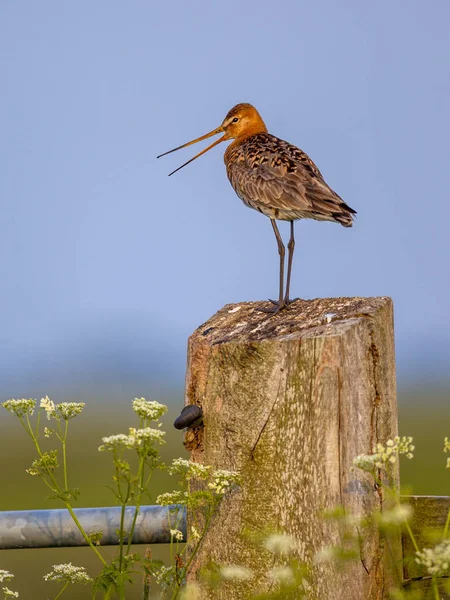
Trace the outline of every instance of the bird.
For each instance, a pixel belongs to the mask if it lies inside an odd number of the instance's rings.
[[[224,160],[228,178],[237,195],[245,205],[258,211],[269,218],[276,238],[279,257],[279,292],[277,301],[271,300],[272,306],[268,308],[260,308],[265,312],[277,313],[281,310],[289,307],[292,302],[290,295],[291,275],[295,243],[294,234],[294,221],[307,218],[319,221],[328,221],[340,224],[345,227],[352,227],[355,212],[325,181],[317,166],[303,150],[269,133],[265,123],[256,108],[248,103],[240,103],[229,110],[220,126],[204,135],[161,154],[158,158],[200,142],[216,135],[223,134],[221,137],[168,175],[172,175],[222,142],[233,140],[224,153]],[[285,247],[277,225],[277,220],[290,221],[290,238],[287,245],[288,253],[286,289],[284,287]]]

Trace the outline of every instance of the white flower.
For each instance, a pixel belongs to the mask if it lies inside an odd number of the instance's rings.
[[[191,526],[190,539],[193,541],[198,541],[200,538],[201,537],[198,531],[194,525]]]
[[[367,455],[363,454],[358,456],[353,459],[353,465],[358,468],[366,472],[372,473],[375,471],[377,460],[377,455]]]
[[[167,492],[160,495],[156,498],[156,503],[162,506],[167,506],[175,504],[180,504],[184,503],[184,497],[183,492],[179,491],[175,491],[173,492]]]
[[[404,436],[402,437],[397,436],[392,440],[387,440],[386,444],[377,443],[373,450],[373,454],[370,455],[364,454],[357,456],[353,461],[354,466],[364,471],[372,473],[377,469],[381,469],[388,463],[393,464],[396,462],[399,455],[405,455],[408,460],[413,458],[414,445],[412,444],[413,438]]]
[[[53,418],[57,420],[61,419],[68,420],[80,414],[85,406],[85,403],[81,402],[63,402],[59,404],[56,404],[47,396],[41,399],[40,404],[40,408],[46,412],[47,419],[49,420]]]
[[[450,540],[446,540],[432,549],[426,548],[416,553],[416,563],[423,565],[431,576],[440,576],[448,573],[450,565]]]
[[[290,584],[294,583],[294,573],[291,567],[287,566],[279,566],[271,569],[269,572],[270,577],[280,584]]]
[[[47,438],[49,438],[53,432],[53,430],[48,428],[49,427],[44,427],[44,436]]]
[[[17,598],[19,597],[19,593],[17,591],[13,591],[8,588],[6,586],[2,588],[2,589],[4,596],[7,596]]]
[[[56,405],[56,410],[59,414],[64,420],[68,420],[76,416],[81,413],[85,406],[85,402],[64,402]]]
[[[88,575],[85,568],[72,565],[72,563],[68,563],[64,564],[53,565],[53,570],[48,574],[44,576],[44,581],[69,582],[75,584],[86,584],[93,581]]]
[[[47,396],[45,398],[41,398],[40,403],[40,408],[44,410],[46,413],[47,419],[49,420],[56,415],[55,405],[53,401]]]
[[[10,581],[14,578],[14,574],[13,574],[6,570],[0,569],[0,583],[2,583],[6,581]]]
[[[444,447],[443,451],[446,452],[450,452],[450,441],[448,437],[445,437],[444,440]]]
[[[99,447],[99,451],[116,451],[121,450],[127,448],[133,448],[135,443],[135,439],[131,436],[123,434],[117,434],[102,438],[103,445]]]
[[[237,472],[222,470],[215,470],[212,475],[212,481],[208,483],[208,487],[215,493],[219,495],[223,495],[231,488],[239,483],[239,475]]]
[[[275,533],[267,537],[264,543],[265,548],[275,554],[287,554],[292,552],[296,550],[297,546],[297,541],[292,537],[288,535],[279,533]]]
[[[401,504],[395,506],[391,509],[380,514],[378,520],[381,525],[400,525],[407,521],[412,517],[413,511],[412,507],[408,504]]]
[[[172,539],[174,539],[182,542],[184,538],[183,534],[180,530],[176,529],[170,529],[171,540]]]
[[[223,579],[228,580],[238,580],[243,581],[252,579],[254,575],[250,569],[237,565],[225,565],[220,568],[220,574]]]
[[[118,434],[102,438],[103,445],[99,447],[99,451],[116,451],[126,449],[135,449],[138,451],[147,450],[154,444],[164,444],[165,442],[163,438],[166,432],[148,427],[142,429],[130,428],[128,435],[122,434]]]
[[[36,401],[32,399],[11,399],[6,401],[1,404],[5,409],[14,414],[20,418],[26,415],[33,415],[34,410],[36,403]]]
[[[176,571],[174,566],[168,567],[162,566],[159,570],[154,573],[154,577],[155,577],[157,584],[161,585],[165,587],[170,587],[175,579]]]
[[[136,447],[140,447],[149,444],[164,444],[165,442],[163,438],[165,436],[165,432],[158,429],[156,429],[149,427],[141,429],[130,428],[129,433],[130,437],[134,438]]]
[[[171,475],[176,474],[184,475],[187,480],[194,478],[205,479],[207,478],[211,468],[210,466],[205,466],[201,464],[197,463],[181,458],[177,458],[172,461],[172,465],[168,469],[168,471]]]
[[[146,419],[156,421],[163,415],[167,412],[168,408],[164,405],[156,401],[149,401],[144,398],[135,398],[132,403],[133,411],[142,419]]]

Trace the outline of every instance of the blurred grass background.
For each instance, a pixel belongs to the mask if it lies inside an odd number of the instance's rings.
[[[444,388],[399,389],[399,429],[401,435],[413,435],[416,447],[415,456],[412,461],[403,460],[401,464],[401,478],[403,487],[413,494],[450,495],[450,475],[445,468],[446,459],[442,451],[444,436],[450,435],[449,402],[450,391]],[[69,453],[70,486],[81,488],[81,495],[75,506],[105,506],[114,505],[112,494],[106,487],[111,473],[111,456],[97,451],[102,436],[125,431],[127,427],[135,425],[134,416],[131,409],[131,397],[103,399],[96,397],[83,397],[79,394],[69,398],[54,397],[54,401],[81,400],[88,402],[84,413],[71,422]],[[0,496],[0,510],[16,510],[60,507],[56,501],[46,500],[47,492],[40,480],[27,475],[25,471],[34,456],[33,449],[19,423],[13,416],[2,412],[0,420],[0,433],[2,445],[0,456],[0,469],[2,480],[2,490]],[[98,564],[88,549],[82,548],[1,551],[0,567],[15,573],[16,579],[10,587],[18,590],[23,598],[45,599],[56,595],[57,584],[46,584],[42,578],[54,563],[69,562],[86,567],[91,575],[98,573]],[[176,456],[186,456],[182,441],[182,434],[171,426],[182,405],[183,393],[181,389],[169,398],[155,398],[169,405],[169,413],[163,417],[163,426],[167,434],[167,443],[162,450],[164,460],[169,461]],[[152,486],[152,504],[159,493],[173,489],[175,481],[165,473],[156,471]],[[65,596],[69,599],[89,597],[89,589],[75,585]],[[142,588],[139,576],[126,598],[132,600],[141,598]],[[163,544],[152,548],[153,557],[168,559],[168,547]],[[106,548],[108,555],[114,555],[115,548]],[[145,548],[141,546],[135,549],[142,554]]]

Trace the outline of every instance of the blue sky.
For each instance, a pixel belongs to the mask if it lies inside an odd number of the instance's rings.
[[[442,0],[426,5],[418,1],[365,3],[357,1],[219,2],[80,1],[4,2],[0,6],[0,163],[0,281],[0,394],[30,395],[78,386],[140,386],[141,395],[158,380],[160,389],[183,383],[187,335],[226,303],[276,296],[278,257],[269,219],[243,206],[227,181],[220,146],[169,179],[167,174],[195,153],[191,148],[156,161],[155,155],[218,127],[227,111],[237,102],[251,102],[260,110],[270,132],[303,148],[319,166],[327,181],[359,214],[352,230],[332,224],[303,221],[296,225],[297,242],[293,276],[293,294],[301,297],[391,295],[395,303],[397,356],[400,382],[448,380],[450,325],[449,233],[450,203],[447,183],[450,161],[449,2]]]

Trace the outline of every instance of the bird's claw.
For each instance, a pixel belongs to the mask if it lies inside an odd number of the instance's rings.
[[[268,301],[274,306],[269,308],[265,307],[261,307],[256,310],[271,314],[276,314],[284,309],[288,310],[292,307],[290,306],[296,301],[300,298],[291,299],[293,300],[288,299],[284,299],[281,301],[276,301],[269,298]]]
[[[258,311],[270,314],[276,314],[282,310],[284,309],[288,309],[289,308],[287,304],[283,300],[282,302],[276,301],[269,299],[269,301],[274,305],[271,307],[258,307],[257,309]]]

